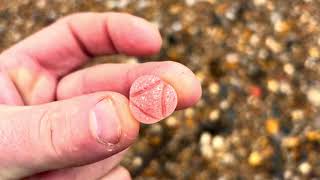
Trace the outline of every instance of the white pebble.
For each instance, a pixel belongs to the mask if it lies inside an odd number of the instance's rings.
[[[201,153],[204,157],[209,159],[213,157],[213,151],[210,145],[205,145],[201,146]]]
[[[206,132],[205,132],[201,134],[200,140],[200,144],[203,145],[209,145],[211,142],[212,137],[211,134],[210,134]]]
[[[140,167],[141,166],[143,162],[141,157],[134,157],[132,161],[133,166],[136,167]]]
[[[268,89],[272,92],[277,92],[279,89],[279,85],[278,81],[271,79],[272,80],[268,80],[267,85]]]
[[[166,124],[168,127],[177,127],[179,125],[179,121],[177,120],[178,119],[172,116],[171,115],[168,119],[167,117]]]
[[[293,110],[291,113],[291,116],[293,120],[302,120],[304,116],[304,111],[300,109],[295,109],[297,110]]]
[[[229,102],[227,100],[223,100],[220,104],[220,108],[224,110],[229,108],[230,106]]]
[[[209,119],[212,121],[216,121],[220,116],[220,111],[217,109],[215,109],[211,111],[209,115]]]
[[[293,74],[295,71],[295,69],[293,65],[288,63],[286,64],[285,64],[283,68],[284,69],[284,73],[285,72],[289,75],[293,75]]]
[[[214,82],[212,82],[211,84],[210,82],[209,88],[209,92],[213,94],[218,94],[220,90],[220,88],[219,84],[218,84]]]
[[[301,173],[305,175],[309,174],[310,173],[312,168],[310,164],[308,162],[304,162],[300,164],[298,168]]]
[[[308,90],[307,95],[308,99],[312,104],[316,106],[320,106],[320,92],[319,88],[312,88]]]
[[[221,150],[223,149],[225,144],[224,139],[222,136],[215,136],[212,140],[212,148],[215,150]]]
[[[254,0],[254,4],[257,6],[262,6],[266,4],[267,0]]]
[[[285,94],[290,95],[288,94],[292,94],[292,90],[291,86],[288,82],[284,81],[281,81],[280,86],[280,91]]]

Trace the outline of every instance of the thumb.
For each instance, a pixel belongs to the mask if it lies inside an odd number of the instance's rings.
[[[0,179],[15,179],[25,177],[40,172],[62,168],[82,165],[95,162],[106,158],[127,148],[134,140],[138,134],[139,126],[138,122],[131,116],[128,105],[128,100],[120,94],[108,92],[101,92],[71,99],[38,106],[17,107],[11,106],[0,106]]]

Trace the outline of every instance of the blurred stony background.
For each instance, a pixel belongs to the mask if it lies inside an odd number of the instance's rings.
[[[138,0],[134,1],[124,0],[0,0],[0,50],[4,49],[59,18],[70,13],[84,11],[117,11],[128,12],[146,18],[159,27],[164,39],[163,49],[159,55],[153,57],[141,58],[118,56],[97,58],[94,63],[111,62],[124,62],[133,63],[154,60],[173,60],[184,64],[194,71],[203,84],[203,98],[195,107],[176,113],[159,124],[143,127],[140,139],[131,150],[122,163],[130,170],[135,179],[195,179],[199,180],[214,179],[224,180],[235,179],[294,179],[320,179],[320,77],[320,1],[316,0]]]

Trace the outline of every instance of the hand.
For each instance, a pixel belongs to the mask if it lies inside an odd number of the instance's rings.
[[[47,27],[3,52],[0,56],[0,125],[0,179],[40,178],[53,179],[130,179],[130,175],[125,168],[117,166],[125,151],[134,141],[139,131],[139,122],[132,117],[128,105],[128,95],[131,84],[138,77],[145,74],[153,74],[159,76],[174,87],[178,96],[178,110],[194,105],[201,95],[201,88],[199,83],[192,72],[183,65],[173,62],[154,62],[139,64],[102,64],[80,70],[76,70],[91,58],[96,56],[120,53],[136,56],[151,55],[159,51],[161,44],[161,38],[157,29],[143,19],[126,14],[116,13],[81,13],[66,17]],[[90,125],[94,113],[98,113],[97,126],[101,133],[97,135]]]

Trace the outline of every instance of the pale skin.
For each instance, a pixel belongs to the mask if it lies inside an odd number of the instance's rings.
[[[124,150],[131,146],[137,138],[140,123],[132,117],[128,104],[129,90],[132,82],[140,76],[150,74],[156,75],[174,87],[178,96],[177,110],[192,106],[198,101],[201,95],[201,85],[194,75],[187,67],[171,61],[136,64],[103,64],[79,70],[79,68],[93,57],[119,53],[134,56],[145,56],[159,53],[162,41],[159,31],[147,21],[131,15],[118,13],[82,13],[68,16],[47,27],[6,50],[0,56],[0,127],[0,179],[101,179],[131,179],[130,175],[124,167],[119,166]],[[90,127],[90,115],[95,105],[104,100],[112,100],[112,106],[104,106],[107,108],[111,107],[118,112],[120,128],[120,133],[113,137],[114,143],[111,147],[101,142]],[[110,120],[107,113],[103,121],[106,126],[100,127],[106,135],[116,128],[108,126]]]

